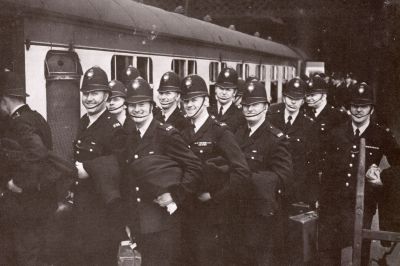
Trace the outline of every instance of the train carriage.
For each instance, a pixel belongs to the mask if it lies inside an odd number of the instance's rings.
[[[200,74],[206,81],[212,95],[215,81],[220,70],[226,65],[235,68],[241,77],[256,76],[264,83],[269,97],[280,102],[283,83],[298,74],[301,61],[300,56],[287,46],[218,26],[213,24],[166,11],[130,0],[78,0],[60,1],[38,0],[0,0],[0,66],[25,75],[26,91],[30,96],[26,99],[28,104],[47,118],[52,130],[55,151],[65,158],[71,158],[71,143],[76,132],[80,116],[85,109],[81,107],[79,90],[82,73],[96,64],[106,71],[110,79],[120,79],[126,67],[131,64],[138,68],[142,76],[156,89],[163,73],[172,70],[182,76],[193,73]]]

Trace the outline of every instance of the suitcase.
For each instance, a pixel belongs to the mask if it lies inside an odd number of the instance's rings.
[[[118,266],[140,266],[141,264],[141,257],[140,253],[136,250],[135,251],[136,244],[132,244],[132,242],[128,240],[129,241],[122,241],[120,244],[118,252]]]
[[[289,251],[289,259],[291,265],[309,265],[316,259],[317,255],[317,224],[318,214],[314,211],[307,212],[291,216],[289,216],[289,222],[288,227],[289,233],[287,239],[287,247]]]

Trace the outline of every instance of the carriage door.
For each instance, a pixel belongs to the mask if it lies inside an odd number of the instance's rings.
[[[52,131],[53,143],[53,150],[61,157],[68,160],[72,160],[72,143],[77,132],[80,116],[80,78],[82,74],[82,70],[80,65],[78,56],[75,52],[63,51],[56,51],[52,50],[47,53],[45,63],[45,68],[47,103],[47,119]]]

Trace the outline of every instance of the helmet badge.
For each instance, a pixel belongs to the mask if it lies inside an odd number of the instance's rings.
[[[192,79],[189,77],[188,77],[185,82],[186,87],[189,88],[192,86]]]
[[[230,76],[229,69],[227,69],[224,73],[225,78],[228,78]]]
[[[92,69],[90,69],[87,74],[87,77],[89,80],[93,78],[94,74],[94,70]]]
[[[140,85],[140,84],[138,80],[134,80],[133,84],[132,85],[133,90],[134,89],[138,89]]]
[[[365,89],[363,85],[361,85],[358,90],[359,93],[362,94],[364,93]]]
[[[166,83],[169,79],[169,75],[167,72],[165,75],[164,73],[163,79]]]
[[[249,83],[248,87],[248,91],[251,93],[254,89],[255,88],[253,83],[251,83],[253,82]]]
[[[126,71],[126,75],[129,76],[131,75],[131,70],[129,67]]]
[[[298,80],[296,80],[294,84],[294,87],[297,88],[301,85],[300,84]]]
[[[109,82],[109,87],[114,87],[116,84],[117,83],[113,80]]]

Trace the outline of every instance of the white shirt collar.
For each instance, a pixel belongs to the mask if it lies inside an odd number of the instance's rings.
[[[357,128],[359,129],[360,133],[360,137],[362,135],[365,130],[366,130],[370,123],[370,118],[364,125],[358,128],[353,122],[352,124],[353,132],[354,136],[356,134],[355,132]]]
[[[263,116],[262,119],[261,119],[255,124],[251,126],[249,126],[250,131],[249,136],[250,136],[263,124],[265,120],[265,116]]]
[[[204,112],[201,116],[194,120],[192,120],[193,123],[195,127],[194,130],[196,132],[202,127],[209,117],[209,114],[206,112]]]
[[[91,126],[107,109],[106,107],[103,108],[105,109],[100,112],[93,115],[89,115],[88,113],[89,123],[88,125],[87,128]]]
[[[294,113],[293,114],[289,114],[288,110],[285,107],[284,116],[285,125],[288,121],[288,117],[291,116],[292,118],[290,123],[291,123],[292,126],[294,122],[299,113],[299,110],[298,110]]]
[[[23,103],[18,105],[17,105],[12,111],[10,115],[11,116],[20,108],[25,105],[27,105]]]
[[[140,135],[140,136],[142,139],[150,125],[153,120],[153,114],[151,113],[150,112],[149,117],[141,127],[142,128],[137,128],[138,131],[139,129]]]
[[[228,102],[227,104],[223,105],[220,104],[220,102],[217,102],[217,109],[218,107],[217,111],[219,114],[219,111],[222,105],[223,109],[222,110],[222,115],[226,113],[226,112],[230,107],[233,103],[233,101]]]
[[[327,101],[325,100],[323,100],[322,104],[317,108],[314,110],[316,111],[315,114],[316,117],[320,114],[327,104]]]

